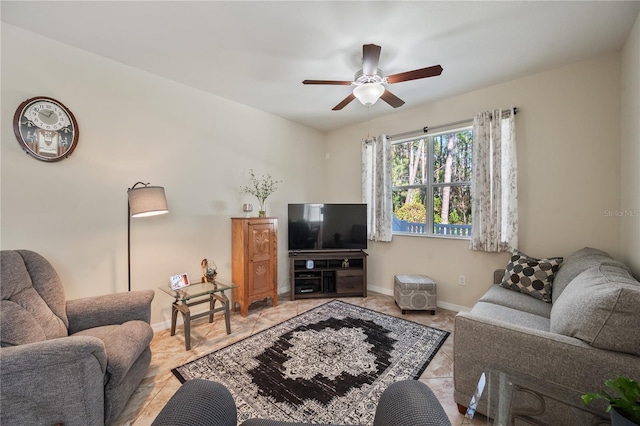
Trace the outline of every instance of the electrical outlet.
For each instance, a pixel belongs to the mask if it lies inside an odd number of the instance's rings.
[[[466,276],[464,275],[459,275],[459,285],[462,286],[466,286]]]

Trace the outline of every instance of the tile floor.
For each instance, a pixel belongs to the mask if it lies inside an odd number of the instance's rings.
[[[149,372],[136,391],[116,423],[118,425],[132,425],[139,426],[150,425],[165,404],[181,385],[172,373],[171,369],[286,320],[307,310],[326,302],[331,299],[311,299],[290,301],[288,294],[280,296],[278,306],[274,308],[267,303],[259,302],[252,304],[248,317],[242,318],[238,312],[231,314],[231,334],[227,336],[222,315],[217,313],[213,323],[208,323],[208,316],[192,321],[191,330],[192,350],[185,351],[183,328],[179,325],[175,336],[171,336],[168,329],[155,333],[151,344],[152,358]],[[457,407],[453,399],[453,334],[451,334],[434,358],[419,380],[430,386],[442,404],[453,425],[473,425],[486,424],[486,420],[480,416],[472,421],[466,419],[458,413]],[[403,315],[391,296],[370,292],[368,297],[342,298],[341,300],[381,312],[414,321],[453,333],[453,328],[455,312],[441,309],[437,310],[435,315],[431,315],[427,312],[409,312]]]

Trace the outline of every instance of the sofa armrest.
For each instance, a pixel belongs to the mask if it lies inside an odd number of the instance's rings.
[[[67,425],[98,425],[104,423],[104,378],[107,362],[103,344],[98,338],[84,336],[73,336],[10,347],[0,348],[0,393],[2,397],[2,410],[0,418],[0,424],[50,424],[63,423]]]
[[[462,312],[456,315],[454,333],[454,398],[457,403],[467,407],[481,374],[484,370],[505,368],[511,371],[515,370],[528,376],[555,383],[581,393],[600,390],[605,380],[620,374],[632,377],[640,377],[640,357],[628,354],[604,350],[592,347],[578,339],[558,334],[528,328],[470,313]],[[482,402],[478,410],[486,414]]]
[[[72,300],[67,301],[67,314],[69,321],[69,334],[73,334],[79,331],[100,326],[120,324],[133,320],[140,320],[150,323],[151,303],[155,295],[154,290],[143,290],[123,293],[118,293]]]

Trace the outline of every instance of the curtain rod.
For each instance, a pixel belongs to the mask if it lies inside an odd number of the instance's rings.
[[[455,126],[468,123],[473,121],[473,117],[468,119],[462,120],[445,124],[434,126],[426,126],[421,129],[418,129],[393,135],[387,136],[388,139],[392,139],[401,138],[412,135],[417,134],[424,134],[429,132],[427,131],[443,128]],[[503,113],[511,110],[511,106],[510,108],[503,110]],[[513,108],[515,115],[518,111],[518,108]]]

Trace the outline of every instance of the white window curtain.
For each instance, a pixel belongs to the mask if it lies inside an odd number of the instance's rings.
[[[368,239],[374,241],[392,241],[392,216],[393,215],[391,189],[391,144],[386,135],[382,135],[362,140],[362,202],[367,204]]]
[[[518,247],[517,180],[517,171],[515,137],[515,108],[505,111],[497,110],[478,113],[474,119],[473,130],[472,215],[473,221],[470,249],[491,252],[512,251]]]

